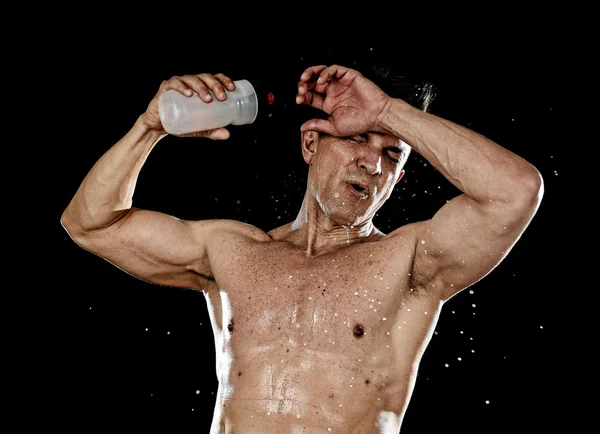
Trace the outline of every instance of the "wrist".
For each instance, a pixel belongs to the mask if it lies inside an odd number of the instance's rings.
[[[163,137],[167,135],[168,133],[162,129],[161,130],[157,130],[149,124],[145,113],[139,116],[136,121],[133,128],[139,135],[152,139],[159,140]]]
[[[123,139],[127,143],[133,148],[146,148],[151,149],[168,133],[159,131],[149,126],[145,121],[143,114],[137,118],[137,119],[133,126]]]
[[[379,115],[376,122],[377,130],[385,134],[390,134],[405,140],[405,136],[410,134],[410,126],[415,117],[421,112],[417,109],[401,99],[395,98],[390,98]]]

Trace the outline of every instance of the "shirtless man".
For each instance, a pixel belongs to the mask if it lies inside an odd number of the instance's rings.
[[[215,338],[217,375],[219,383],[211,434],[329,433],[398,434],[411,396],[419,364],[445,301],[486,276],[507,255],[537,212],[543,192],[543,179],[530,163],[481,135],[389,95],[361,72],[338,65],[306,68],[299,79],[296,103],[309,105],[329,114],[328,119],[311,119],[301,126],[301,150],[308,167],[307,189],[296,220],[267,232],[245,223],[229,220],[186,221],[162,213],[132,207],[132,197],[140,170],[155,145],[166,135],[158,114],[158,97],[171,88],[189,96],[193,90],[205,99],[211,89],[219,100],[226,98],[224,88],[234,90],[233,80],[221,74],[183,75],[167,79],[128,133],[105,153],[91,169],[62,215],[61,223],[78,245],[138,278],[159,285],[200,290],[205,296]],[[463,193],[441,207],[429,220],[406,224],[385,235],[371,221],[404,174],[403,167],[411,149],[419,153]],[[217,141],[230,137],[226,127],[193,134]]]

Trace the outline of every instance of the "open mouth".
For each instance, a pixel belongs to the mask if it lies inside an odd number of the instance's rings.
[[[368,195],[367,189],[363,186],[359,184],[353,183],[348,183],[349,190],[355,195],[361,198],[366,198]]]

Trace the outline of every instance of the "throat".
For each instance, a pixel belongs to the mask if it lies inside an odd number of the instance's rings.
[[[314,229],[307,229],[306,244],[304,248],[307,257],[315,257],[327,253],[339,250],[352,245],[379,240],[385,236],[371,224],[360,227],[344,226],[339,226],[331,230],[320,230],[318,227]]]
[[[337,223],[325,214],[321,208],[306,198],[295,220],[286,226],[286,230],[280,239],[291,243],[304,251],[306,257],[314,257],[346,247],[354,244],[381,240],[385,235],[375,227],[370,219],[358,225],[344,224]]]

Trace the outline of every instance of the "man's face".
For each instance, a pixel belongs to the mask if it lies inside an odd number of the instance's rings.
[[[317,201],[324,213],[337,223],[343,225],[359,225],[371,219],[389,197],[395,184],[399,181],[404,173],[402,169],[409,147],[394,136],[377,133],[371,133],[350,137],[334,137],[322,133],[308,132],[309,136],[303,135],[303,151],[305,160],[310,164],[308,186],[312,195]]]

